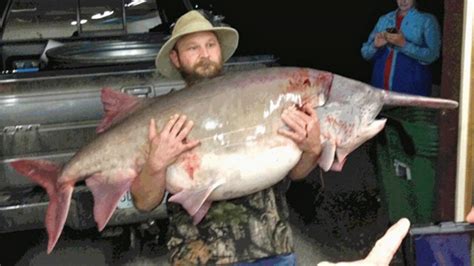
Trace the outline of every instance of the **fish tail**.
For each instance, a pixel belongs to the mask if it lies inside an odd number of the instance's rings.
[[[46,214],[45,224],[48,234],[48,244],[47,253],[50,254],[57,242],[64,226],[69,209],[73,189],[73,185],[69,184],[58,184],[57,180],[61,172],[61,166],[49,161],[41,160],[19,160],[11,163],[11,166],[19,173],[30,178],[33,181],[45,189],[49,197],[49,202]]]

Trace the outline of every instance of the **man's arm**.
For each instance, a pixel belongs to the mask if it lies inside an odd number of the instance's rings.
[[[301,157],[299,161],[291,171],[290,169],[289,175],[290,179],[295,180],[299,180],[304,178],[309,175],[309,174],[312,170],[316,168],[320,153],[308,152],[303,152]]]
[[[156,124],[153,119],[150,121],[149,134],[148,138],[150,143],[149,153],[145,164],[142,170],[138,176],[133,182],[131,188],[131,192],[134,204],[137,209],[144,211],[151,211],[161,203],[163,199],[166,186],[166,171],[168,166],[174,163],[181,154],[196,147],[200,142],[196,140],[190,141],[186,139],[193,126],[193,121],[188,121],[185,115],[173,115],[170,119],[161,132],[157,135],[156,128]]]
[[[131,192],[133,199],[134,204],[136,208],[144,212],[148,212],[160,205],[163,200],[165,192],[166,178],[166,168],[162,169],[155,173],[153,173],[150,166],[148,160],[147,162],[137,178],[133,181],[131,188]]]
[[[293,140],[303,152],[299,161],[289,173],[290,179],[297,180],[305,178],[316,166],[321,152],[320,133],[319,122],[316,113],[310,104],[304,104],[302,110],[298,110],[294,107],[289,108],[282,113],[282,119],[288,126],[290,130],[280,129],[279,133]]]

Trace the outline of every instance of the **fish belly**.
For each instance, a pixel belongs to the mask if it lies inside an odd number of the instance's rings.
[[[288,140],[276,146],[264,147],[260,146],[254,147],[245,147],[233,152],[215,153],[209,153],[201,155],[198,169],[191,174],[185,163],[174,164],[168,168],[167,177],[167,189],[173,194],[178,192],[182,189],[189,189],[199,191],[211,187],[216,187],[209,196],[208,199],[213,201],[230,199],[248,195],[269,187],[277,183],[285,177],[288,173],[297,163],[301,156],[301,151],[293,142]]]

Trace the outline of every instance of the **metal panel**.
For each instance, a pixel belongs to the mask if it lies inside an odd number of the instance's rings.
[[[154,89],[152,97],[166,93],[173,89],[179,89],[183,87],[184,83],[177,81],[167,81],[152,72],[146,72],[144,73],[127,73],[120,75],[106,75],[100,76],[56,78],[45,79],[30,81],[20,81],[0,84],[0,107],[2,111],[2,116],[0,116],[0,127],[17,125],[38,124],[48,124],[69,123],[79,121],[83,121],[100,120],[103,114],[102,105],[100,99],[100,89],[107,87],[120,90],[124,88],[128,88],[138,86],[148,86]]]
[[[10,194],[0,193],[0,233],[10,232],[34,229],[44,228],[44,222],[47,207],[49,202],[44,191],[36,191],[32,190],[27,192]],[[84,229],[97,227],[93,217],[93,197],[89,190],[83,186],[75,188],[66,222],[66,226],[75,229]],[[163,204],[148,213],[141,212],[134,207],[123,209],[117,209],[112,216],[107,225],[111,226],[135,223],[149,220],[166,218],[166,206]],[[24,198],[23,195],[29,195]]]

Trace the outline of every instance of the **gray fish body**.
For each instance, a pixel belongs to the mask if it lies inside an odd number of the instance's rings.
[[[283,109],[292,105],[300,105],[305,101],[312,100],[320,121],[323,150],[319,165],[324,170],[340,170],[348,154],[383,129],[386,120],[375,120],[384,104],[405,105],[428,105],[432,107],[453,107],[453,101],[392,93],[374,88],[364,83],[322,71],[298,68],[271,68],[229,75],[202,82],[180,91],[152,100],[146,106],[103,134],[94,142],[80,150],[75,157],[66,167],[62,176],[74,179],[82,179],[100,172],[108,182],[113,182],[118,173],[126,172],[133,176],[138,174],[145,160],[148,146],[147,134],[150,118],[156,119],[158,130],[176,113],[184,114],[195,123],[189,138],[201,140],[200,146],[185,154],[167,170],[167,190],[174,194],[184,189],[197,190],[215,186],[211,194],[207,195],[207,200],[220,200],[238,197],[255,192],[270,186],[281,180],[298,162],[301,152],[292,141],[277,134],[277,129],[285,126],[279,118]],[[390,95],[395,95],[394,101]]]
[[[249,194],[268,187],[283,179],[299,160],[301,152],[294,142],[276,133],[278,129],[285,126],[280,117],[283,109],[293,105],[299,106],[309,103],[315,108],[320,122],[322,151],[318,164],[324,170],[340,170],[348,154],[383,129],[385,121],[375,119],[384,104],[426,106],[433,108],[453,108],[457,106],[456,101],[388,93],[363,83],[325,72],[312,69],[283,67],[277,67],[246,72],[234,73],[201,82],[192,86],[165,96],[145,101],[130,114],[101,134],[93,141],[79,150],[71,160],[60,171],[46,162],[29,162],[25,160],[12,163],[13,167],[45,187],[51,199],[46,218],[46,224],[49,236],[48,253],[52,250],[64,226],[74,182],[85,179],[94,196],[94,216],[100,231],[104,228],[111,216],[120,198],[128,189],[143,167],[148,153],[148,130],[150,118],[156,119],[158,131],[167,123],[172,115],[177,113],[186,115],[195,124],[188,138],[200,140],[201,145],[183,155],[167,169],[166,188],[173,195],[169,200],[182,204],[197,224],[204,216],[212,201],[229,199]],[[57,178],[42,178],[43,173],[52,177],[59,173]]]
[[[189,138],[200,140],[201,145],[183,156],[177,163],[169,168],[167,178],[168,188],[172,194],[184,188],[209,184],[216,181],[223,183],[213,194],[210,199],[221,199],[240,196],[263,189],[281,180],[299,159],[301,152],[292,142],[276,133],[277,129],[283,126],[280,116],[283,108],[293,105],[299,105],[305,100],[311,98],[318,105],[323,104],[331,83],[332,75],[326,72],[294,68],[275,68],[219,77],[153,100],[144,107],[101,135],[93,142],[79,151],[64,169],[62,176],[70,180],[84,179],[99,172],[112,182],[114,173],[128,171],[139,173],[146,156],[148,127],[151,118],[156,119],[158,129],[162,128],[172,115],[176,113],[184,114],[195,123]],[[277,165],[282,166],[276,171],[271,170]]]

